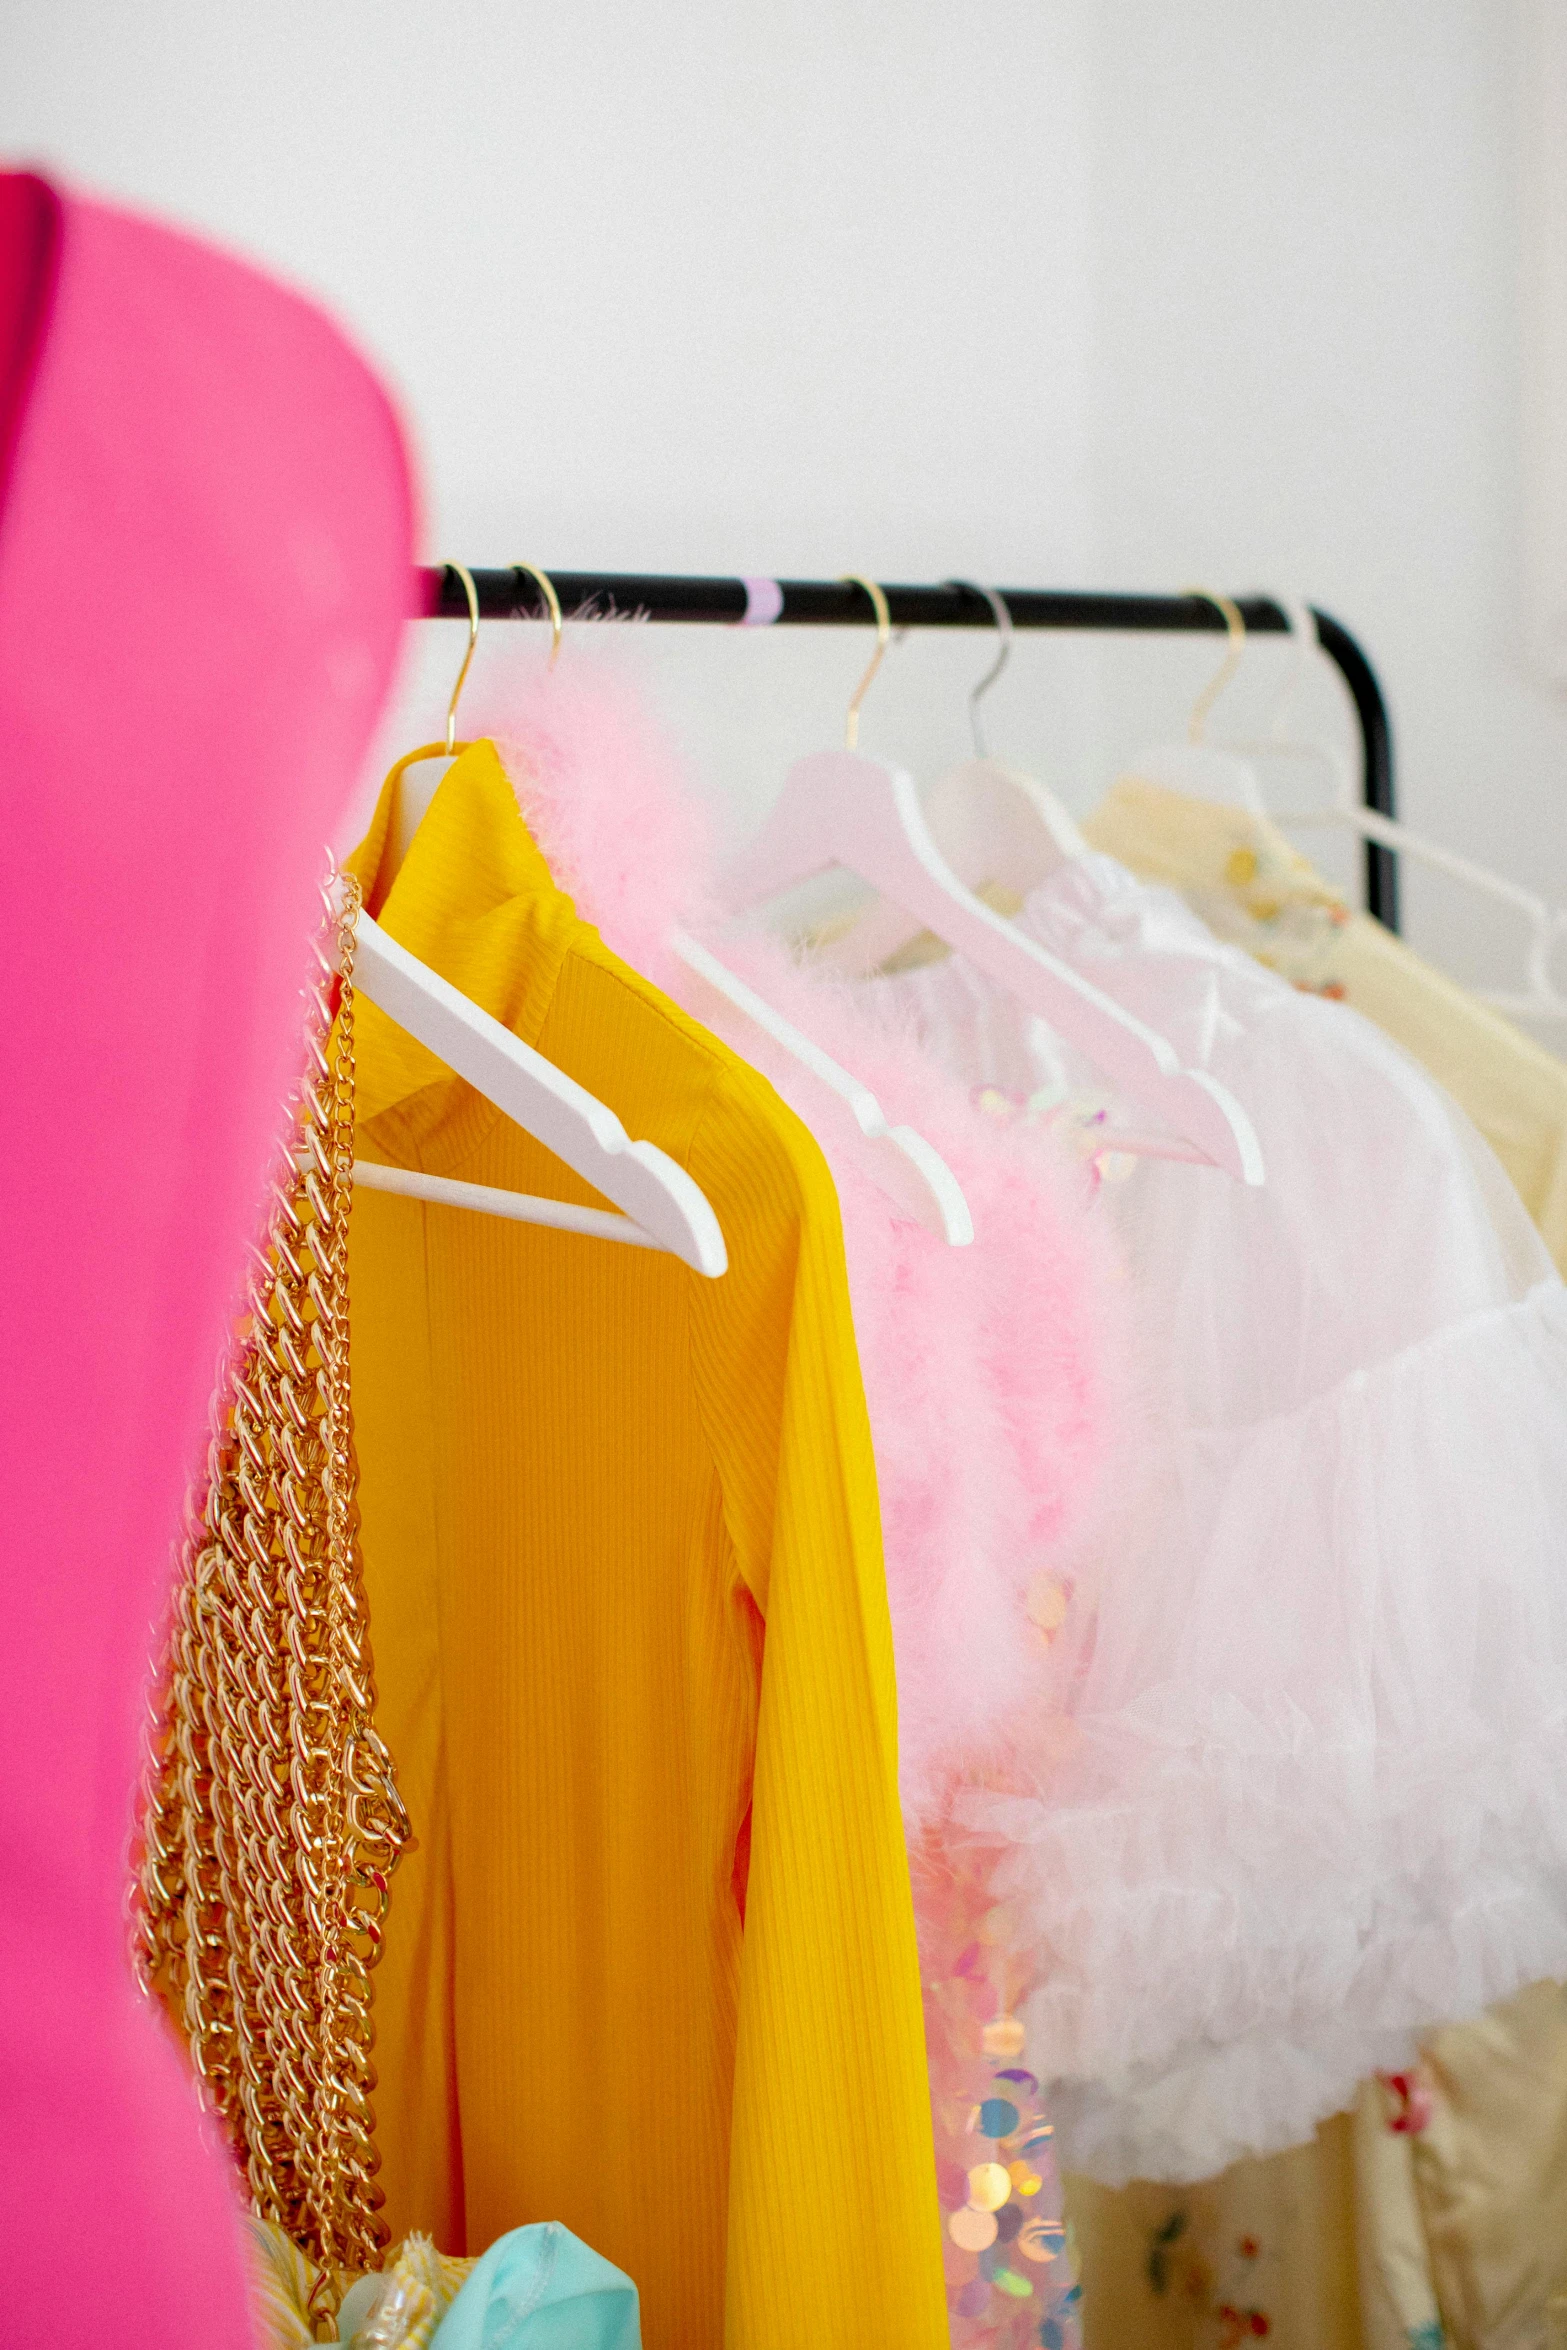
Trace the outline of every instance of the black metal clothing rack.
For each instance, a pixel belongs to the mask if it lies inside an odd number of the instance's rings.
[[[848,580],[813,581],[550,571],[564,618],[634,614],[654,622],[810,626],[873,625],[875,613],[865,587]],[[1218,608],[1201,596],[1014,589],[999,590],[1015,629],[1142,633],[1223,633],[1227,624]],[[1356,711],[1362,741],[1362,795],[1365,806],[1390,818],[1396,815],[1391,728],[1376,672],[1356,638],[1337,619],[1313,607],[1321,647],[1339,669]],[[893,627],[995,629],[995,616],[986,598],[969,586],[883,585]],[[481,617],[537,620],[548,616],[543,593],[528,571],[489,567],[472,571]],[[1365,844],[1366,905],[1390,929],[1398,929],[1397,856],[1378,843]],[[463,584],[449,567],[422,572],[423,608],[430,616],[467,618]],[[1235,598],[1249,634],[1288,633],[1288,617],[1266,597]]]

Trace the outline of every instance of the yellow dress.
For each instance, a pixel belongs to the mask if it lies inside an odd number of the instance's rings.
[[[638,2284],[648,2350],[859,2350],[871,2340],[930,2350],[947,2339],[917,1957],[897,1785],[894,1675],[874,1469],[832,1181],[811,1136],[761,1078],[610,953],[551,880],[492,746],[477,744],[449,770],[395,880],[386,873],[387,799],[353,864],[382,926],[687,1167],[716,1208],[730,1270],[708,1282],[664,1254],[360,1190],[352,1223],[353,1376],[365,1566],[383,1727],[420,1845],[398,1874],[376,1994],[379,2139],[392,2238],[421,2227],[447,2252],[473,2252],[526,2221],[559,2219]],[[605,1203],[362,998],[357,1046],[360,1155],[526,1192]]]
[[[1355,2111],[1324,2122],[1313,2142],[1184,2190],[1068,2181],[1068,2205],[1083,2255],[1088,2350],[1227,2350],[1264,2334],[1281,2350],[1517,2350],[1539,2342],[1548,2295],[1567,2284],[1567,1992],[1539,1983],[1482,2017],[1432,2034],[1406,2097],[1373,2080],[1363,2084]],[[1503,1163],[1559,1267],[1567,1272],[1567,1065],[1444,976],[1369,916],[1351,909],[1276,828],[1251,814],[1124,778],[1082,827],[1091,843],[1144,877],[1177,889],[1211,928],[1301,986],[1349,1003],[1400,1044],[1464,1108]]]

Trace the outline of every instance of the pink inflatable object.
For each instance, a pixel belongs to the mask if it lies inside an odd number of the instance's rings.
[[[302,984],[326,842],[357,776],[412,602],[410,487],[403,443],[385,395],[332,325],[299,298],[205,245],[19,176],[0,180],[0,1028],[6,1114],[0,1172],[0,1477],[5,1533],[0,1652],[0,2206],[7,2220],[5,2335],[14,2342],[235,2350],[249,2339],[233,2188],[198,2114],[182,2058],[131,1982],[124,1898],[139,1719],[179,1514],[283,1098],[297,1073]]]

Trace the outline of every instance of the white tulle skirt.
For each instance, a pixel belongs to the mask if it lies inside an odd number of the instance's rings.
[[[1303,996],[1207,934],[1179,902],[1096,857],[1058,877],[1025,911],[1032,932],[1143,1013],[1246,1103],[1261,1136],[1269,1180],[1260,1192],[1179,1163],[1146,1161],[1101,1196],[1121,1238],[1144,1345],[1144,1420],[1042,1667],[1019,1792],[964,1797],[967,1828],[1000,1851],[996,1885],[1039,1960],[1026,2023],[1067,2163],[1103,2180],[1190,2179],[1307,2137],[1372,2068],[1400,2068],[1419,2033],[1567,1968],[1567,1296],[1500,1168],[1453,1103],[1347,1007]],[[1041,1028],[955,961],[873,985],[886,1017],[915,1022],[928,1048],[1027,1118],[1092,1084]]]

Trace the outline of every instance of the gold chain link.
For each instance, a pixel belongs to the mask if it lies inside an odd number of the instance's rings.
[[[137,1889],[139,1973],[173,2013],[190,2049],[204,2100],[221,2116],[245,2173],[254,2210],[283,2228],[330,2276],[377,2265],[386,2242],[374,2144],[372,1983],[395,1864],[412,1840],[388,1752],[373,1726],[374,1689],[361,1565],[350,1410],[348,1256],[354,1141],[354,926],[360,889],[345,875],[334,917],[331,879],[323,895],[337,931],[336,980],[321,939],[307,1002],[305,1079],[292,1110],[289,1155],[273,1182],[265,1242],[252,1253],[242,1335],[217,1384],[203,1485],[190,1507],[150,1744]]]

